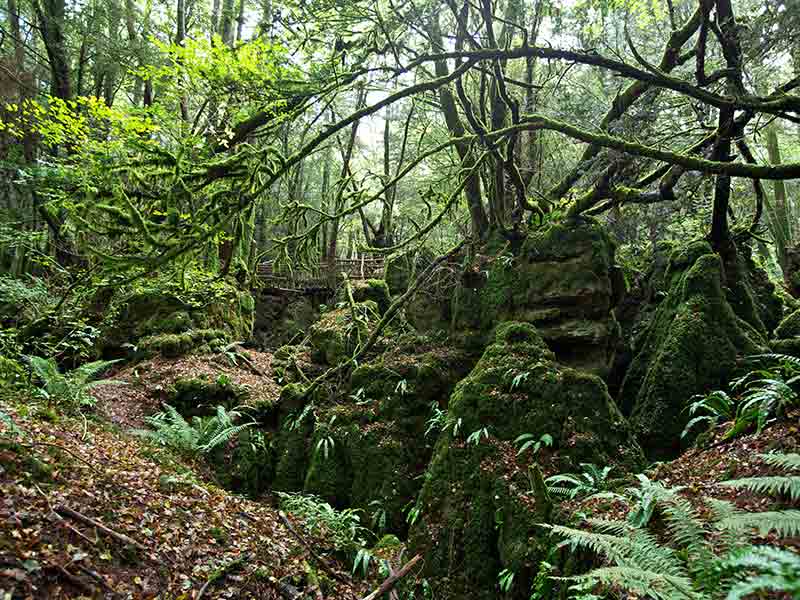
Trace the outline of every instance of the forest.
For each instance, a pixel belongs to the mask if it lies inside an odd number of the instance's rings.
[[[80,598],[195,600],[222,598],[302,600],[800,600],[800,0],[0,0],[0,600]]]

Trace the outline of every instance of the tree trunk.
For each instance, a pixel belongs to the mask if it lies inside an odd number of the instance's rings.
[[[67,57],[64,31],[65,23],[65,0],[32,0],[39,24],[39,28],[47,53],[51,76],[50,88],[52,96],[65,100],[72,99],[72,89],[69,62]]]
[[[245,14],[246,0],[239,0],[239,7],[237,20],[236,41],[242,41],[243,31],[245,20]]]
[[[473,172],[468,178],[465,188],[465,193],[470,214],[473,235],[481,237],[486,233],[489,224],[482,198],[480,179],[477,172]],[[440,87],[438,92],[441,109],[449,132],[453,137],[461,137],[465,135],[465,129],[461,121],[455,99],[449,86],[445,85]],[[430,36],[434,52],[438,52],[444,47],[437,13],[428,23],[428,32]],[[455,146],[462,163],[462,169],[467,170],[472,168],[475,164],[476,159],[470,145],[466,143],[460,143]],[[446,61],[438,60],[434,64],[436,77],[446,77],[449,73]]]
[[[219,25],[219,30],[223,43],[229,47],[233,47],[234,35],[234,0],[222,0],[222,10],[221,19]]]

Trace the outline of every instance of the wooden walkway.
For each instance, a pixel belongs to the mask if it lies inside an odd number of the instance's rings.
[[[313,292],[333,291],[341,281],[341,273],[346,273],[350,280],[360,280],[378,278],[383,278],[384,264],[383,257],[365,257],[356,259],[337,259],[332,263],[324,259],[310,268],[291,270],[283,268],[277,271],[272,260],[258,264],[257,273],[265,288],[270,291],[304,293]]]

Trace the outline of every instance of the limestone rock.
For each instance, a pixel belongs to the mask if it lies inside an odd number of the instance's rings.
[[[598,222],[583,217],[561,223],[554,223],[544,230],[531,232],[515,255],[508,246],[497,243],[486,248],[486,254],[477,257],[468,268],[457,291],[453,306],[455,328],[465,339],[488,341],[492,330],[503,321],[518,321],[532,323],[562,363],[602,376],[606,375],[612,363],[620,329],[611,310],[624,292],[624,279],[614,263],[615,245]]]
[[[733,375],[740,357],[766,351],[765,340],[759,331],[735,313],[723,288],[724,272],[721,260],[706,242],[700,241],[676,250],[672,255],[665,279],[669,284],[669,295],[660,304],[654,317],[637,345],[637,352],[623,383],[621,395],[623,409],[631,411],[631,421],[645,450],[655,459],[674,455],[680,450],[680,435],[690,416],[684,411],[692,396],[723,387]]]
[[[424,552],[426,569],[432,576],[450,575],[436,592],[442,598],[496,598],[497,573],[507,567],[529,583],[543,555],[543,537],[536,524],[541,521],[542,507],[538,507],[526,472],[532,461],[530,455],[517,456],[514,441],[520,434],[551,434],[555,444],[547,451],[549,464],[560,471],[577,470],[580,462],[614,465],[619,473],[640,467],[644,458],[628,424],[608,394],[605,385],[598,377],[559,365],[535,327],[526,323],[508,322],[498,327],[493,341],[469,375],[459,383],[451,397],[448,414],[449,425],[438,438],[417,506],[421,517],[411,531],[411,552]],[[468,441],[469,435],[486,430],[475,440]]]

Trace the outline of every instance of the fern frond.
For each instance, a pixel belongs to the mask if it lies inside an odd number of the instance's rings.
[[[760,454],[759,457],[765,461],[768,465],[787,470],[800,470],[800,454],[794,453],[785,454],[777,453],[771,453],[769,454]]]
[[[770,546],[751,546],[720,561],[720,569],[725,572],[731,572],[738,581],[734,581],[725,600],[740,600],[758,592],[781,592],[788,593],[792,597],[800,596],[800,555],[790,551]]]
[[[201,452],[209,452],[239,435],[244,430],[254,425],[252,422],[225,428],[220,431],[205,444],[200,447]]]
[[[607,587],[621,588],[639,595],[657,600],[702,600],[706,597],[693,590],[691,581],[688,577],[669,575],[660,572],[645,570],[633,567],[614,566],[597,568],[587,574],[569,578],[571,580],[579,582],[590,582]]]
[[[774,531],[781,537],[790,537],[800,535],[800,510],[786,510],[782,511],[769,511],[754,513],[742,512],[736,515],[723,519],[718,524],[720,528],[736,532],[755,530],[762,536]]]
[[[790,355],[775,353],[766,353],[764,354],[752,355],[747,357],[748,360],[757,361],[763,360],[775,363],[786,364],[790,365],[800,370],[800,358]]]
[[[55,362],[52,358],[46,359],[38,356],[26,355],[25,359],[31,367],[34,373],[42,382],[46,386],[50,383],[62,376],[61,375]]]
[[[121,359],[102,361],[104,360],[90,362],[79,367],[70,372],[71,377],[72,376],[78,381],[82,383],[87,383],[106,370],[112,365],[121,361]]]
[[[800,499],[800,475],[795,476],[770,476],[743,478],[722,482],[718,485],[739,489],[745,489],[753,492],[774,495],[785,495],[790,497],[792,501]]]

